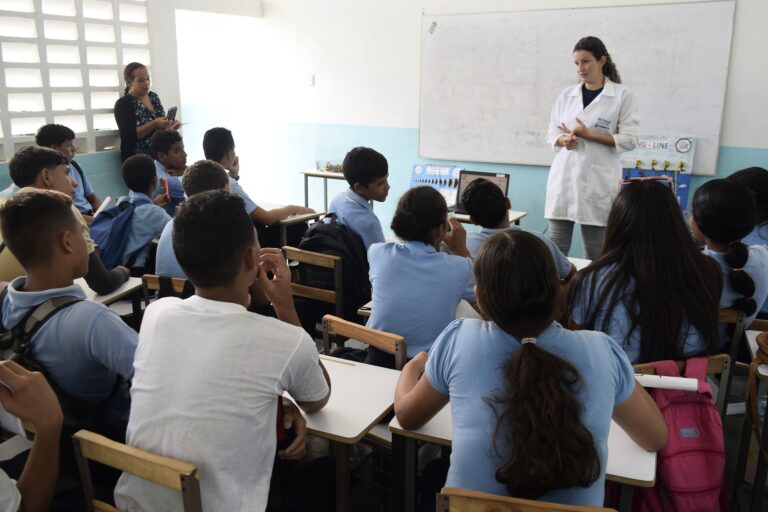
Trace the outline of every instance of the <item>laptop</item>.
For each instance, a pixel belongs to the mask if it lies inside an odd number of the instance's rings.
[[[460,172],[455,204],[448,207],[449,212],[460,214],[467,214],[461,202],[462,195],[467,186],[473,181],[479,178],[483,178],[497,185],[506,197],[508,193],[509,179],[509,174],[495,173],[461,170]]]

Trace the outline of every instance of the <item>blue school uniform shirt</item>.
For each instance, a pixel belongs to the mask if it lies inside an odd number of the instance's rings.
[[[251,215],[254,210],[258,208],[257,204],[253,201],[247,193],[239,183],[231,177],[229,177],[229,184],[230,192],[234,193],[244,200],[245,204],[245,208],[247,213]]]
[[[481,246],[484,242],[496,234],[506,231],[524,231],[518,226],[510,226],[507,228],[496,229],[488,228],[483,228],[478,232],[468,232],[466,239],[467,248],[472,256],[475,257]],[[565,279],[570,274],[572,267],[571,263],[550,238],[535,232],[529,232],[542,240],[551,252],[555,263],[556,268],[561,279]]]
[[[521,346],[518,339],[505,332],[492,322],[464,318],[452,322],[435,342],[430,351],[425,371],[428,381],[434,389],[450,398],[453,425],[452,450],[446,486],[468,489],[500,495],[509,495],[507,487],[496,480],[495,472],[509,457],[502,443],[506,436],[500,433],[496,449],[492,446],[497,417],[488,401],[504,393],[505,383],[503,372],[504,364],[517,354]],[[607,442],[614,405],[624,402],[632,393],[635,387],[634,371],[625,354],[615,342],[605,334],[593,331],[568,331],[555,321],[537,337],[537,346],[571,363],[580,372],[581,384],[575,398],[583,405],[580,420],[591,433],[600,459],[600,476],[591,486],[557,490],[541,499],[558,503],[597,506],[602,506],[607,457]]]
[[[188,278],[180,266],[175,255],[172,242],[174,222],[172,218],[165,226],[159,239],[156,256],[156,274],[163,277]]]
[[[744,270],[754,280],[755,290],[753,297],[757,305],[757,311],[752,315],[745,318],[745,325],[749,326],[765,303],[768,296],[768,248],[761,245],[751,245],[747,262],[744,266]],[[735,300],[744,297],[731,289],[730,276],[732,269],[729,264],[725,262],[725,254],[716,252],[706,247],[703,252],[716,260],[721,266],[723,277],[723,288],[719,305],[720,309],[731,308]],[[731,338],[726,331],[726,326],[721,325],[721,346],[728,342]]]
[[[128,197],[119,198],[118,205],[126,199],[133,203],[138,203],[134,210],[131,226],[128,235],[128,239],[121,263],[126,265],[133,254],[138,253],[131,267],[141,267],[145,266],[149,253],[152,240],[161,235],[165,225],[172,219],[163,208],[152,203],[150,198],[144,194],[130,191]]]
[[[101,400],[110,396],[119,374],[125,382],[133,377],[133,360],[138,341],[138,333],[132,329],[115,313],[103,305],[89,300],[83,300],[61,310],[48,320],[33,337],[29,356],[43,366],[57,385],[75,397],[86,400]],[[37,292],[22,292],[27,277],[19,277],[9,284],[7,294],[2,304],[2,322],[4,327],[11,328],[19,324],[28,312],[50,298],[62,296],[71,296],[86,299],[85,293],[76,283],[66,287]],[[128,384],[119,389],[112,402],[113,410],[119,419],[127,420],[129,408]]]
[[[756,226],[751,233],[746,236],[742,241],[745,245],[760,245],[768,248],[768,220]],[[760,317],[768,317],[768,301],[767,299],[760,310]]]
[[[68,174],[76,183],[73,200],[74,204],[80,212],[87,212],[93,210],[93,207],[86,197],[94,193],[94,191],[84,171],[82,177],[73,163],[68,164]]]
[[[385,242],[384,236],[380,221],[373,211],[373,208],[369,202],[350,188],[339,194],[332,199],[328,209],[330,213],[336,214],[338,221],[342,224],[346,226],[362,238],[366,251],[373,243],[381,243]]]
[[[606,333],[621,346],[626,353],[630,361],[634,364],[648,362],[640,360],[641,342],[641,330],[637,328],[630,332],[631,321],[627,305],[634,290],[634,281],[621,297],[620,302],[616,305],[610,318],[607,318],[608,308],[604,306],[597,314],[594,326],[588,326],[589,320],[593,314],[594,304],[587,304],[590,296],[599,297],[606,282],[615,267],[611,266],[602,269],[590,275],[583,284],[578,294],[574,298],[571,311],[571,319],[578,325]],[[707,348],[706,339],[701,335],[700,331],[686,322],[682,328],[682,334],[679,342],[683,354],[687,358],[704,353]],[[597,287],[593,294],[593,285]]]
[[[18,193],[20,189],[15,183],[11,183],[7,188],[0,191],[0,199],[9,199]]]
[[[156,174],[158,179],[158,183],[156,191],[152,195],[153,198],[162,193],[166,193],[164,187],[161,183],[160,179],[167,179],[169,187],[169,202],[162,206],[168,215],[173,217],[177,206],[186,199],[186,195],[179,177],[170,175],[167,171],[166,167],[155,159]]]
[[[438,252],[430,245],[421,242],[407,241],[403,243],[372,244],[368,252],[370,270],[369,274],[373,290],[372,299],[372,312],[367,327],[404,336],[407,348],[407,355],[410,359],[419,352],[427,350],[442,331],[456,316],[456,309],[461,298],[475,303],[472,259]]]

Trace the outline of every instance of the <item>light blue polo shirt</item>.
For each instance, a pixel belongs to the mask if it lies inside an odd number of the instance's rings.
[[[153,198],[160,194],[166,192],[160,182],[161,179],[168,179],[170,197],[169,202],[161,207],[173,218],[177,205],[186,200],[186,195],[179,177],[170,175],[167,171],[166,167],[159,161],[155,159],[156,174],[158,179],[158,183],[156,191],[152,196]]]
[[[245,203],[245,208],[247,213],[251,215],[254,210],[258,208],[257,204],[254,202],[239,183],[231,177],[229,177],[229,184],[230,192],[234,193],[240,197]]]
[[[328,209],[330,213],[336,214],[338,221],[349,228],[362,238],[366,251],[373,243],[383,243],[385,240],[381,224],[370,203],[364,198],[349,188],[332,199]]]
[[[425,374],[432,387],[450,398],[453,426],[451,459],[446,486],[468,489],[505,496],[509,495],[507,487],[496,480],[495,472],[507,459],[503,432],[494,437],[497,417],[488,401],[505,393],[504,366],[521,349],[519,340],[505,332],[492,322],[465,318],[452,322],[434,343],[428,357]],[[615,342],[605,334],[592,331],[568,331],[555,322],[537,337],[538,347],[569,362],[578,370],[581,381],[576,397],[583,407],[580,420],[592,435],[600,460],[600,477],[588,488],[577,487],[555,491],[541,499],[564,504],[602,506],[607,456],[607,442],[614,405],[624,402],[632,393],[635,387],[634,371],[625,354]],[[500,441],[495,448],[492,444],[495,437]]]
[[[12,182],[7,188],[0,191],[0,199],[9,199],[18,193],[20,189],[16,184]]]
[[[768,220],[758,225],[756,225],[752,232],[745,237],[742,242],[747,245],[760,245],[768,248]],[[767,299],[760,311],[761,317],[768,317],[768,301]]]
[[[126,381],[133,377],[133,361],[139,335],[132,329],[115,313],[101,304],[86,299],[63,309],[50,318],[33,337],[29,355],[43,366],[53,379],[62,389],[78,398],[88,400],[99,400],[110,396],[118,374]],[[9,283],[7,295],[2,305],[2,323],[7,329],[16,326],[31,309],[51,298],[61,296],[73,296],[85,299],[84,291],[76,284],[67,287],[37,292],[22,292],[26,277],[20,277]],[[130,405],[126,385],[113,403],[119,410],[120,419],[127,420]]]
[[[156,274],[163,277],[180,278],[187,278],[180,266],[175,255],[172,242],[173,234],[173,226],[174,222],[172,218],[165,226],[160,237],[158,244],[156,258]]]
[[[496,229],[488,228],[483,228],[478,232],[468,232],[466,239],[467,248],[472,256],[475,257],[481,246],[484,242],[496,234],[506,231],[524,231],[518,226],[510,226],[507,228]],[[556,268],[561,279],[565,279],[571,273],[572,264],[549,237],[535,232],[529,232],[543,241],[553,255]]]
[[[757,311],[752,315],[745,318],[745,325],[749,326],[763,306],[768,296],[768,248],[761,245],[751,245],[747,262],[744,266],[744,270],[753,280],[755,284],[755,292],[753,297],[757,305]],[[732,269],[729,264],[725,262],[725,254],[716,252],[705,247],[703,253],[712,257],[721,265],[723,277],[723,288],[720,303],[720,309],[731,308],[735,300],[742,297],[731,288],[730,277]],[[725,326],[721,326],[721,346],[731,340],[730,336],[726,333]]]
[[[68,175],[76,182],[76,186],[74,192],[73,202],[80,212],[86,212],[94,209],[93,207],[86,197],[94,193],[94,191],[84,171],[82,177],[75,166],[71,162],[68,166]]]
[[[584,328],[590,328],[608,334],[626,353],[632,364],[648,362],[640,360],[641,344],[641,332],[639,327],[630,331],[631,321],[627,304],[635,287],[634,281],[622,296],[620,301],[614,308],[610,318],[607,317],[609,308],[605,306],[596,314],[594,326],[590,326],[590,319],[595,312],[596,305],[590,303],[590,297],[599,297],[607,279],[611,274],[614,267],[606,267],[587,277],[578,294],[574,297],[570,314],[573,321]],[[681,350],[686,358],[704,353],[708,349],[706,340],[697,329],[686,322],[680,340]],[[593,291],[593,286],[597,282],[597,289]]]
[[[372,313],[367,324],[371,328],[404,336],[407,347],[407,355],[410,359],[419,352],[428,350],[441,331],[455,318],[458,303],[463,298],[472,303],[476,301],[473,290],[474,282],[471,259],[434,251],[433,247],[422,242],[408,241],[403,243],[385,243],[373,244],[368,251],[370,270],[369,274],[373,290],[372,301]]]
[[[135,253],[139,252],[131,267],[141,267],[145,266],[149,253],[152,240],[161,235],[166,224],[171,221],[171,218],[162,207],[153,204],[147,195],[130,191],[129,196],[120,198],[118,205],[125,200],[137,204],[134,210],[131,227],[128,236],[128,240],[122,260],[122,264],[127,264],[130,258]]]

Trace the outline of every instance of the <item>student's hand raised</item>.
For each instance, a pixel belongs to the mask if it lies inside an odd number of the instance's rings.
[[[44,431],[48,432],[60,429],[63,416],[57,397],[42,374],[38,372],[31,372],[12,361],[0,361],[0,402],[7,411],[24,421],[31,423],[38,432]]]
[[[295,437],[289,446],[282,450],[278,451],[279,457],[284,460],[290,460],[297,461],[302,459],[306,454],[306,444],[307,432],[306,421],[296,405],[290,399],[282,398],[283,402],[283,428],[287,431],[293,430]]]
[[[293,301],[291,286],[291,274],[285,258],[281,250],[276,248],[262,248],[260,252],[260,271],[258,275],[259,285],[267,298],[276,308],[290,304],[292,307]],[[272,273],[272,278],[268,277],[268,273]]]
[[[451,227],[451,231],[446,233],[444,240],[449,249],[453,254],[464,257],[470,257],[470,254],[466,246],[466,232],[462,224],[454,218],[449,218],[448,221]]]
[[[233,160],[228,169],[230,177],[234,178],[232,179],[237,179],[239,175],[240,166],[239,165],[239,156],[236,155]]]

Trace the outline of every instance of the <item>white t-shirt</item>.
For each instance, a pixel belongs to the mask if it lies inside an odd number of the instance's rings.
[[[0,469],[0,512],[16,512],[20,509],[21,503],[21,495],[14,480],[10,479],[4,471]]]
[[[276,446],[277,399],[286,389],[297,401],[318,401],[326,396],[328,388],[319,365],[316,347],[304,330],[275,319],[250,313],[243,306],[193,296],[187,299],[169,298],[160,299],[148,307],[144,316],[134,363],[135,371],[131,392],[132,402],[127,434],[127,443],[154,453],[180,459],[197,465],[200,482],[203,510],[265,510]],[[115,490],[116,505],[123,511],[182,510],[181,494],[124,473]]]

